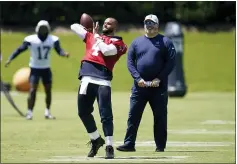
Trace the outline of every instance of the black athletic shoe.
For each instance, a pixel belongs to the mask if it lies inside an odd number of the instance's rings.
[[[106,150],[106,154],[105,159],[113,159],[114,157],[114,150],[112,146],[109,145],[105,147],[107,148],[104,150]]]
[[[130,152],[134,152],[137,150],[135,148],[126,144],[119,146],[116,148],[118,151]]]
[[[94,157],[97,153],[100,147],[101,147],[105,144],[105,140],[102,138],[100,137],[95,140],[92,140],[87,143],[91,145],[91,149],[89,153],[88,152],[88,157]]]
[[[164,151],[163,147],[162,149],[160,148],[156,148],[155,152],[164,152]]]

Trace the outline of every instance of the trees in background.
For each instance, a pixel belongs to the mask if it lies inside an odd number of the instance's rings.
[[[92,2],[90,1],[78,2],[74,1],[70,2],[64,1],[50,1],[52,2],[43,1],[39,2],[35,1],[27,1],[23,2],[17,1],[13,2],[9,1],[10,2],[1,2],[1,24],[6,25],[34,25],[41,19],[45,19],[54,24],[69,24],[75,21],[79,21],[81,14],[85,12],[91,15],[96,20],[102,20],[106,17],[110,16],[118,19],[120,23],[128,24],[131,23],[142,23],[145,15],[152,13],[157,15],[162,22],[177,20],[184,24],[203,25],[218,23],[235,24],[236,14],[236,8],[235,1],[227,2],[229,1],[189,1],[178,2],[164,1],[160,2],[156,1],[152,2],[140,2],[142,1],[134,2],[121,1],[115,2],[111,1],[103,2],[96,1]]]

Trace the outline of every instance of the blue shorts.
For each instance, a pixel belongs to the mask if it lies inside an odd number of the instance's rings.
[[[38,84],[40,79],[42,78],[43,85],[44,84],[51,84],[52,82],[52,73],[50,68],[40,69],[35,68],[31,68],[31,70],[29,80],[31,84]]]

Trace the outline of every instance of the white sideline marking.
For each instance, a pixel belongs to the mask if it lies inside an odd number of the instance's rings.
[[[153,162],[169,162],[180,161],[190,156],[130,156],[126,157],[116,156],[115,159],[106,159],[105,160],[103,156],[99,156],[92,158],[88,158],[84,156],[52,156],[51,158],[47,159],[40,160],[40,161],[49,162],[96,162],[110,163],[117,162],[126,162],[136,162],[140,161]],[[235,144],[231,142],[183,142],[175,141],[171,141],[167,143],[167,147],[205,147],[224,146],[230,146]],[[154,141],[138,141],[137,140],[136,145],[137,146],[143,147],[141,146],[151,147],[149,146],[155,147],[155,145]],[[117,146],[123,144],[123,141],[118,141],[120,142],[115,142],[114,145]]]
[[[235,124],[235,122],[233,121],[217,120],[207,120],[201,123],[202,124],[207,124],[214,125],[218,125],[231,124]]]
[[[131,156],[125,157],[117,156],[113,159],[104,159],[104,156],[97,156],[93,158],[89,158],[84,156],[54,156],[50,159],[45,159],[40,161],[51,162],[77,162],[81,161],[86,162],[106,162],[111,163],[121,161],[133,162],[142,161],[153,162],[164,161],[162,162],[169,161],[179,161],[188,157],[189,156]]]
[[[230,146],[234,144],[231,142],[183,142],[169,141],[171,142],[167,142],[167,147],[208,147],[225,146]],[[136,144],[136,146],[147,147],[151,146],[155,147],[155,142],[153,141],[137,141]],[[119,142],[115,142],[116,147],[117,146],[123,144],[123,141],[117,141]]]
[[[188,130],[168,130],[169,133],[174,134],[235,134],[235,131],[229,130],[215,130],[199,129],[190,129]]]

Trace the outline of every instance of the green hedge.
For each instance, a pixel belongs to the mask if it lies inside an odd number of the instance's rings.
[[[98,20],[102,20],[106,17],[111,16],[116,18],[120,21],[118,22],[127,24],[130,23],[142,23],[144,16],[150,13],[157,14],[162,22],[177,20],[180,22],[188,24],[197,24],[204,25],[212,23],[230,23],[235,24],[236,16],[236,8],[235,1],[230,2],[226,1],[202,1],[182,2],[178,1],[160,2],[156,1],[152,2],[109,2],[97,1],[93,2],[89,1],[75,2],[77,1],[69,2],[64,1],[46,2],[38,2],[34,1],[22,2],[8,2],[1,2],[1,21],[3,25],[34,25],[41,19],[46,19],[50,21],[50,23],[63,24],[69,24],[80,19],[81,14],[85,12],[93,16],[94,19]]]

